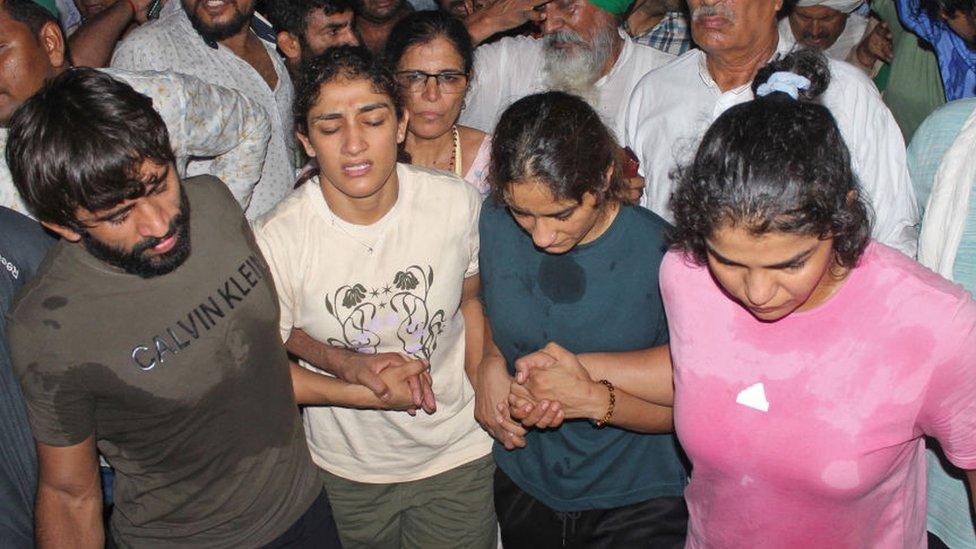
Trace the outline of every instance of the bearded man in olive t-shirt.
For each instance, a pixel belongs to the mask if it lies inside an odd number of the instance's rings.
[[[37,541],[40,547],[99,547],[104,543],[95,446],[116,469],[115,502],[108,545],[126,547],[339,547],[330,507],[309,455],[297,409],[288,360],[278,333],[278,301],[267,268],[239,206],[224,184],[208,176],[179,181],[166,129],[150,100],[120,82],[90,69],[72,69],[52,80],[12,117],[6,154],[16,185],[38,219],[61,237],[7,315],[12,364],[21,382],[38,453],[39,476],[36,507]]]

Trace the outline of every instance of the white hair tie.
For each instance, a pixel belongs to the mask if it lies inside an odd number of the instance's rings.
[[[766,82],[757,87],[756,92],[756,97],[763,97],[774,92],[780,92],[785,93],[795,100],[799,99],[799,90],[803,90],[808,89],[811,83],[809,79],[801,75],[787,71],[780,71],[772,73]]]

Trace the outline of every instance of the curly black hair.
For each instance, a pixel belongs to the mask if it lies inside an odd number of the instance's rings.
[[[369,81],[376,93],[388,96],[393,103],[397,119],[402,119],[403,109],[393,74],[366,47],[342,45],[330,48],[320,55],[309,60],[302,64],[295,85],[295,96],[292,111],[297,130],[308,136],[307,115],[317,101],[324,85],[337,80],[364,80]]]
[[[627,193],[617,152],[619,148],[613,135],[590,105],[577,96],[561,92],[548,92],[527,96],[517,101],[504,111],[494,131],[488,180],[493,199],[501,202],[510,186],[533,178],[543,182],[557,200],[571,199],[580,202],[586,192],[594,193],[599,204],[606,200],[622,201]],[[609,185],[605,184],[606,172],[610,166],[614,167]]]
[[[830,110],[816,102],[829,83],[830,74],[826,59],[814,50],[799,50],[774,61],[759,71],[753,85],[754,91],[775,72],[788,71],[804,76],[812,82],[796,101],[784,92],[774,92],[731,108],[721,115],[707,131],[690,165],[680,168],[671,176],[678,182],[670,203],[676,222],[669,235],[670,247],[686,252],[696,263],[705,264],[707,260],[706,239],[724,225],[745,226],[756,236],[774,231],[833,238],[833,248],[838,265],[854,267],[868,243],[871,226],[871,215],[851,165],[850,154]]]

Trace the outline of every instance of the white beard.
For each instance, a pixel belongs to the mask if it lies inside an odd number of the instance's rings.
[[[575,31],[563,30],[547,35],[544,39],[543,49],[545,58],[545,85],[547,90],[560,91],[579,96],[594,107],[598,96],[595,84],[600,77],[603,68],[612,54],[615,28],[607,27],[596,32],[592,44],[585,42]],[[559,42],[571,43],[572,47],[566,48],[554,47]]]

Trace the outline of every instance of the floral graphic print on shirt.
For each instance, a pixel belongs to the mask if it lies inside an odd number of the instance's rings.
[[[329,338],[328,344],[374,355],[382,342],[381,334],[395,327],[395,333],[400,342],[399,347],[404,353],[416,358],[430,359],[437,345],[437,337],[443,331],[445,314],[442,309],[432,312],[428,307],[427,300],[434,278],[433,269],[428,265],[426,270],[418,265],[412,265],[395,273],[388,284],[381,287],[368,287],[360,283],[341,286],[325,298],[326,309],[341,325],[343,339]]]

